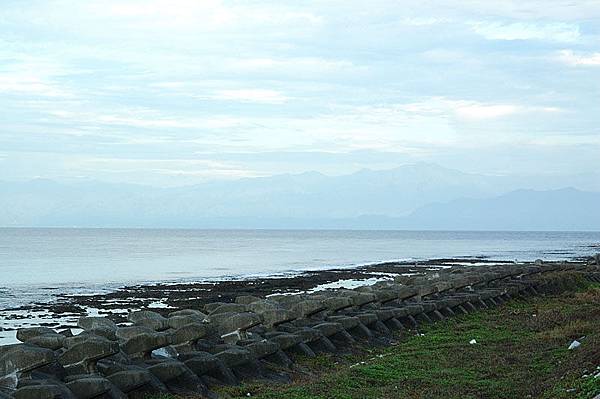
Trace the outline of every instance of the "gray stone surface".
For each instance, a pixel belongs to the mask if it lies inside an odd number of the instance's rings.
[[[65,336],[57,333],[52,332],[47,334],[39,335],[31,338],[26,341],[26,343],[43,348],[54,350],[57,350],[63,347],[63,344],[66,338]]]
[[[57,384],[44,384],[42,385],[32,385],[19,388],[14,394],[14,399],[76,399],[72,392],[65,387]]]
[[[89,330],[101,328],[112,330],[116,330],[117,326],[114,322],[107,318],[103,317],[82,317],[78,319],[77,325],[84,330]]]
[[[205,324],[194,323],[185,325],[171,332],[171,341],[173,345],[176,345],[195,341],[204,337],[209,333],[209,327]]]
[[[91,399],[108,392],[114,387],[112,383],[108,380],[104,378],[96,377],[92,377],[90,378],[84,378],[75,380],[71,382],[67,383],[67,388],[73,392],[78,399]]]
[[[119,347],[117,343],[106,340],[93,337],[92,337],[71,347],[59,356],[58,360],[61,365],[66,366],[78,364],[83,364],[92,371],[96,361],[113,355],[119,352]]]
[[[51,334],[55,333],[55,331],[49,328],[45,327],[32,327],[30,328],[23,328],[18,330],[16,336],[17,339],[22,342],[26,342],[31,339],[38,336],[42,335]]]
[[[170,334],[154,332],[156,333],[144,333],[133,336],[120,345],[122,350],[125,354],[143,357],[148,356],[154,350],[171,345],[172,339]]]
[[[132,322],[136,325],[146,327],[156,331],[163,331],[169,328],[169,325],[167,319],[161,315],[152,311],[145,310],[141,311],[132,312],[128,314],[128,320]]]
[[[214,325],[218,328],[220,334],[224,334],[238,330],[245,330],[249,328],[261,324],[261,319],[257,314],[249,312],[245,312],[241,313],[223,313],[211,314],[209,317],[210,323]]]
[[[55,353],[51,350],[24,344],[13,345],[3,351],[0,357],[0,377],[14,373],[22,373],[34,370],[50,364],[55,361]]]

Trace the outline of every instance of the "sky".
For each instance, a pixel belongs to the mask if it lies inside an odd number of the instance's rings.
[[[0,11],[0,180],[20,181],[43,177],[59,181],[98,180],[168,186],[190,184],[204,181],[314,171],[332,175],[351,173],[364,168],[383,169],[425,161],[469,172],[492,174],[577,174],[597,171],[600,155],[600,0],[449,0],[410,2],[392,1],[346,1],[90,0],[2,0]]]

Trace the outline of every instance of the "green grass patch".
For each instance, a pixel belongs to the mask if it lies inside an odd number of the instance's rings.
[[[569,398],[578,399],[591,398],[600,393],[600,378],[582,377],[593,372],[600,364],[600,286],[587,285],[576,292],[535,298],[524,301],[512,301],[502,307],[452,319],[423,328],[416,334],[407,334],[391,347],[372,350],[353,356],[320,356],[300,362],[300,369],[291,385],[252,383],[232,388],[220,388],[219,392],[225,397],[233,398],[250,397],[267,399],[276,398],[311,399],[418,398]],[[585,335],[581,346],[575,350],[567,350],[571,341]],[[477,344],[468,344],[474,338]]]

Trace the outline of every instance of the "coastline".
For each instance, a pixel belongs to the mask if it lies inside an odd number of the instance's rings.
[[[467,393],[525,390],[532,378],[544,384],[554,371],[570,378],[566,383],[547,387],[554,393],[597,388],[574,384],[591,369],[597,367],[597,323],[600,274],[600,253],[587,260],[549,262],[539,259],[533,262],[515,262],[474,259],[467,263],[453,259],[438,259],[419,264],[378,264],[354,270],[327,270],[308,276],[225,282],[196,288],[197,296],[189,297],[190,287],[135,287],[101,298],[109,306],[126,308],[132,300],[151,301],[156,291],[164,297],[161,303],[151,302],[143,310],[128,308],[127,322],[119,320],[119,314],[102,315],[99,311],[77,319],[77,328],[20,328],[17,333],[19,345],[0,346],[5,387],[18,398],[30,393],[46,397],[60,391],[66,399],[73,392],[110,392],[110,398],[143,397],[158,394],[167,399],[186,397],[231,398],[239,396],[321,398],[319,391],[344,393],[340,398],[398,397],[396,381],[402,381],[402,389],[413,389],[404,382],[415,380],[422,391],[424,379],[410,374],[423,365],[423,356],[413,356],[412,350],[424,347],[430,363],[422,372],[441,375],[432,381],[431,390],[438,390],[450,367],[457,372],[452,385],[469,387]],[[348,387],[344,374],[319,372],[319,365],[327,364],[330,371],[332,363],[352,373],[365,372],[370,376]],[[561,356],[545,361],[532,371],[527,350],[534,348],[542,359],[547,359],[549,350]],[[472,369],[475,353],[465,357],[466,363],[458,363],[457,351],[464,352],[466,344],[477,352],[479,364]],[[514,365],[523,370],[518,388],[514,386]],[[584,355],[577,357],[569,355],[574,338],[583,348],[571,353]],[[347,289],[343,286],[350,281],[373,285]],[[506,370],[499,369],[496,359],[505,355]],[[540,300],[523,313],[523,304],[536,298]],[[69,303],[65,311],[74,312],[83,304]],[[515,350],[525,355],[518,360],[510,352]],[[393,370],[387,377],[379,372],[382,368]],[[384,377],[375,389],[373,377]],[[288,389],[301,395],[279,395]],[[482,365],[487,371],[473,379]],[[497,397],[522,397],[528,395],[508,394]],[[436,369],[436,360],[448,363]],[[195,307],[184,309],[178,306],[190,305],[193,300]],[[407,356],[416,363],[407,367]],[[564,323],[558,331],[556,321]],[[564,313],[557,320],[556,311]]]
[[[487,259],[479,257],[463,258],[451,258],[433,259],[422,261],[378,262],[352,267],[340,267],[318,270],[301,271],[234,278],[209,279],[190,282],[162,282],[121,286],[105,292],[78,295],[66,294],[54,294],[53,300],[28,304],[0,310],[0,345],[8,344],[16,342],[16,331],[21,328],[34,327],[45,327],[78,331],[77,320],[83,316],[105,316],[117,323],[127,322],[127,314],[132,311],[149,310],[165,314],[181,309],[192,308],[201,309],[205,304],[213,302],[233,302],[236,296],[249,295],[265,297],[276,294],[290,295],[307,293],[330,288],[354,288],[392,279],[401,275],[409,276],[426,272],[433,272],[454,266],[467,265],[476,266],[513,264],[513,261]],[[517,264],[530,264],[533,262],[520,262]],[[577,262],[583,259],[576,258],[571,261]]]

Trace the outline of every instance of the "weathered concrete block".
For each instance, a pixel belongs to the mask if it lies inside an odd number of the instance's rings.
[[[59,384],[41,384],[39,385],[31,385],[22,387],[16,390],[13,395],[15,399],[76,399],[73,393],[68,389],[66,387]]]
[[[119,340],[127,340],[135,336],[142,334],[154,334],[155,332],[154,330],[146,327],[140,326],[129,326],[127,327],[122,327],[118,328],[115,334]]]
[[[17,330],[16,338],[22,342],[26,342],[31,339],[40,335],[53,334],[55,333],[55,331],[46,327],[33,327],[29,328],[24,328]]]
[[[273,354],[277,352],[280,348],[278,344],[272,341],[268,340],[263,340],[261,341],[257,341],[244,345],[244,349],[248,350],[254,358],[259,359]]]
[[[186,374],[188,368],[182,363],[178,361],[173,361],[163,361],[149,367],[148,370],[162,382],[167,382],[178,378]]]
[[[116,341],[117,340],[116,331],[118,330],[103,327],[99,327],[97,328],[90,329],[84,331],[88,333],[89,334],[94,336],[98,336],[112,341]]]
[[[216,326],[220,334],[224,334],[238,330],[242,331],[260,324],[261,320],[257,314],[249,312],[245,312],[241,313],[224,313],[210,314],[209,319],[210,323]]]
[[[63,344],[66,338],[65,336],[57,333],[50,333],[48,334],[38,335],[27,340],[26,343],[39,347],[53,350],[57,350],[63,347]]]
[[[292,321],[296,319],[296,314],[291,311],[283,309],[270,309],[262,312],[258,314],[263,324],[268,327],[273,327],[286,322]]]
[[[78,399],[93,399],[110,391],[115,388],[110,381],[104,378],[96,377],[91,378],[84,378],[75,380],[67,383],[67,388],[73,392]]]
[[[119,347],[117,343],[103,339],[91,337],[86,340],[71,347],[59,356],[58,360],[60,364],[66,367],[67,366],[78,364],[84,364],[88,369],[89,372],[94,371],[96,361],[113,355],[119,352]]]
[[[338,333],[344,330],[342,324],[334,322],[325,322],[314,326],[313,328],[321,332],[325,337],[329,337]]]
[[[184,309],[180,310],[169,313],[169,317],[190,316],[194,316],[200,318],[206,318],[207,315],[205,313],[198,310],[192,309]]]
[[[194,323],[185,325],[171,332],[171,341],[173,345],[177,345],[190,342],[193,342],[204,337],[208,334],[209,330],[208,326],[205,324]]]
[[[203,376],[208,375],[215,376],[223,383],[233,385],[238,384],[238,379],[232,372],[221,360],[214,355],[206,352],[195,352],[193,357],[184,360],[184,364],[194,373],[199,376]]]
[[[363,292],[359,292],[350,297],[354,305],[360,307],[377,301],[377,297],[376,295],[372,293]]]
[[[215,355],[218,359],[222,361],[224,365],[230,368],[234,368],[240,366],[253,360],[251,353],[247,350],[242,348],[232,348],[227,350],[220,352]]]
[[[151,384],[152,380],[150,372],[145,370],[129,370],[125,371],[122,371],[111,375],[107,377],[108,380],[124,393],[128,393],[132,391],[136,390],[146,385]]]
[[[206,316],[202,317],[195,315],[188,315],[186,316],[176,316],[168,318],[168,324],[170,328],[177,329],[190,324],[199,324],[204,323],[207,318]]]
[[[222,313],[238,313],[245,312],[248,310],[246,305],[239,304],[235,303],[225,303],[215,308],[210,312],[209,316]]]
[[[383,303],[389,302],[398,299],[398,295],[397,292],[391,289],[381,289],[373,291],[373,294],[377,296],[377,301]]]
[[[363,325],[368,326],[372,324],[377,322],[379,320],[376,314],[375,313],[363,312],[365,313],[361,313],[354,315],[359,318],[359,319]]]
[[[281,305],[275,301],[263,300],[259,300],[251,303],[247,305],[244,305],[248,311],[259,313],[276,309],[282,309]]]
[[[191,352],[180,356],[180,358],[184,363],[188,367],[197,375],[203,375],[214,369],[218,367],[221,362],[216,356],[210,353],[201,351]]]
[[[302,336],[295,334],[284,333],[282,334],[272,336],[268,336],[269,340],[277,344],[282,350],[286,350],[298,344],[303,342]]]
[[[78,319],[77,325],[84,330],[89,330],[103,328],[101,329],[106,329],[114,331],[117,329],[117,325],[111,320],[107,318],[103,317],[82,317]]]
[[[250,304],[254,302],[262,300],[263,299],[255,296],[247,295],[242,295],[244,296],[240,296],[236,297],[235,302],[239,304],[246,305]]]
[[[396,314],[395,310],[382,308],[383,309],[377,309],[373,310],[373,313],[375,313],[380,321],[385,321],[394,318]]]
[[[130,338],[121,345],[123,352],[129,355],[134,355],[144,357],[148,357],[152,351],[171,345],[171,335],[164,333],[158,333],[144,333],[136,335]]]
[[[133,312],[128,314],[128,320],[139,326],[147,327],[155,331],[163,331],[169,328],[168,320],[161,315],[157,313],[152,311],[145,310],[143,311],[139,311]]]
[[[324,310],[327,309],[323,302],[316,300],[303,300],[298,302],[291,306],[290,310],[295,313],[299,317],[307,317]]]
[[[341,324],[344,329],[347,330],[357,327],[360,323],[360,319],[358,317],[346,316],[331,316],[327,318],[327,320],[332,322]]]
[[[331,311],[334,312],[354,306],[353,302],[350,298],[343,296],[333,296],[335,297],[330,297],[323,300],[323,303],[326,308]]]
[[[48,365],[55,361],[55,353],[51,350],[32,346],[25,344],[18,344],[3,348],[2,352],[0,352],[0,376],[3,376],[15,373],[25,373]]]

